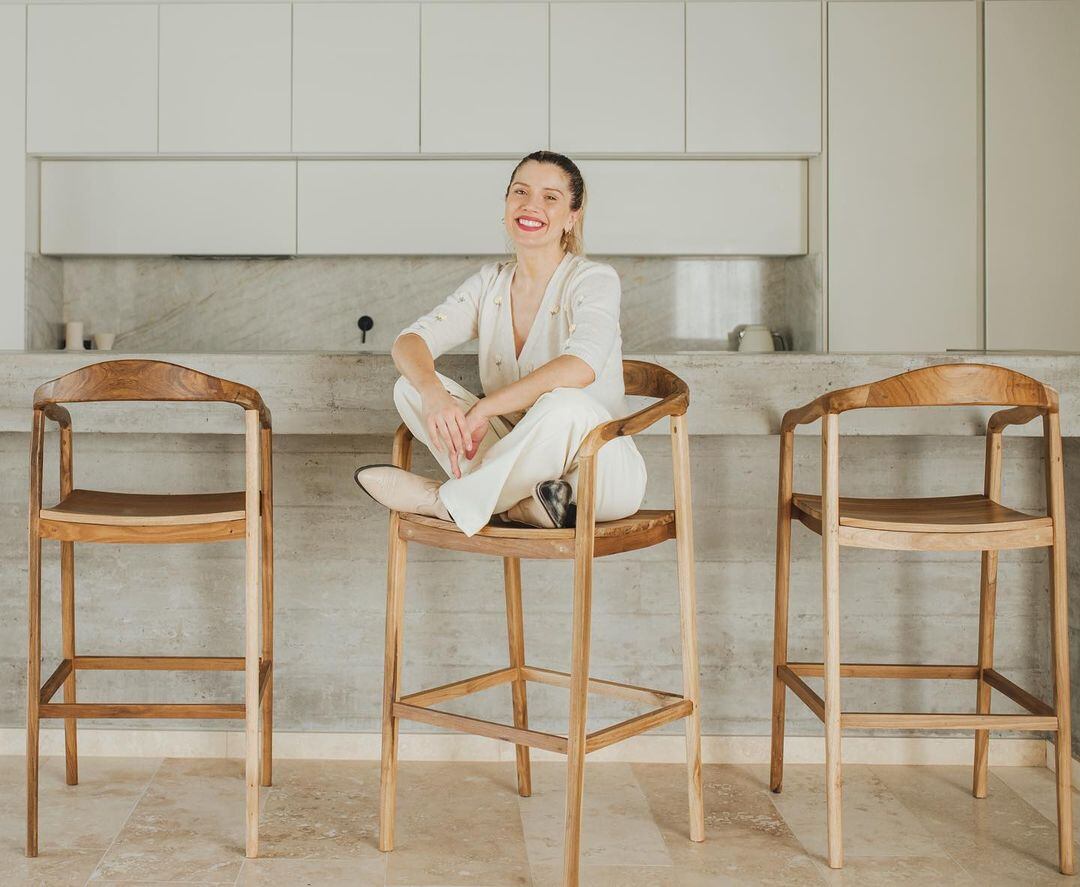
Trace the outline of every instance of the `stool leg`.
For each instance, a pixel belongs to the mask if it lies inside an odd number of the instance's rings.
[[[524,644],[524,625],[521,589],[520,560],[515,557],[507,557],[503,559],[510,666],[519,669],[525,665]],[[512,697],[515,728],[528,729],[526,680],[519,675],[512,683]],[[529,746],[516,744],[517,785],[520,797],[531,796],[531,772]]]
[[[564,837],[564,868],[563,887],[579,887],[580,852],[583,799],[591,625],[592,569],[595,515],[594,511],[595,455],[580,460],[575,545],[573,609],[571,656],[570,702],[567,761],[566,807]]]
[[[701,721],[696,599],[696,584],[693,533],[693,522],[689,465],[689,446],[684,416],[675,416],[670,419],[672,442],[675,509],[676,513],[676,542],[679,595],[684,698],[691,699],[694,707],[685,724],[688,779],[689,825],[690,839],[698,843],[705,840],[703,788],[702,784],[700,726]]]
[[[35,858],[38,854],[38,776],[39,754],[39,701],[41,681],[40,669],[41,649],[41,540],[36,531],[36,522],[32,520],[29,550],[29,577],[27,699],[26,759],[27,775],[27,808],[26,856]]]
[[[823,563],[824,680],[828,854],[828,866],[840,869],[843,865],[842,832],[842,791],[840,706],[839,566],[839,500],[838,483],[839,465],[838,414],[826,414],[822,420],[822,541]]]
[[[981,559],[980,603],[980,618],[978,660],[979,669],[976,710],[978,714],[989,714],[991,709],[991,687],[984,679],[984,671],[993,667],[998,551],[983,551]],[[986,798],[988,790],[988,766],[989,730],[976,730],[975,735],[973,777],[973,795],[977,798]]]
[[[246,828],[245,855],[250,859],[258,856],[259,799],[260,789],[259,719],[260,645],[259,631],[261,611],[259,582],[261,569],[260,558],[261,523],[260,518],[259,427],[258,410],[245,410],[246,427],[245,540],[245,777],[246,792],[245,821]]]
[[[779,678],[778,668],[787,663],[791,543],[791,508],[793,473],[793,431],[784,431],[780,437],[780,463],[778,483],[778,501],[776,543],[774,624],[774,649],[772,683],[772,729],[770,783],[771,790],[778,793],[782,790],[786,707],[786,687]]]
[[[1055,746],[1058,825],[1059,835],[1059,867],[1062,874],[1072,875],[1074,870],[1072,823],[1071,750],[1072,745],[1071,728],[1066,529],[1062,453],[1058,413],[1054,412],[1044,415],[1044,434],[1046,445],[1047,509],[1053,520],[1053,544],[1049,551],[1051,594],[1051,640],[1053,663],[1054,706],[1058,724]]]
[[[74,667],[75,650],[74,557],[74,542],[61,542],[61,565],[62,635],[63,658],[71,660]],[[77,718],[64,718],[65,739],[66,783],[70,785],[78,785],[77,722]],[[63,697],[65,703],[76,703],[76,671],[73,667],[69,676],[63,684]]]
[[[262,731],[261,786],[272,786],[273,739],[274,609],[273,585],[274,581],[273,548],[272,442],[271,429],[261,428],[262,503],[261,526],[262,530],[261,547],[262,633],[262,659],[271,663],[264,695],[261,702]]]
[[[398,740],[398,719],[393,713],[393,706],[400,696],[400,680],[403,633],[407,543],[398,537],[399,517],[397,512],[391,512],[388,558],[387,604],[386,611],[382,724],[382,756],[380,780],[380,810],[379,849],[384,852],[393,850],[396,795]]]

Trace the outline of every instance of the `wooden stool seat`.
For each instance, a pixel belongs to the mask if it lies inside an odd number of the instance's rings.
[[[531,794],[530,747],[567,755],[567,782],[563,856],[563,887],[579,887],[585,755],[675,720],[685,720],[690,840],[703,841],[705,833],[701,767],[699,682],[688,436],[685,419],[690,394],[684,381],[655,364],[629,360],[622,363],[626,394],[660,399],[630,416],[611,420],[592,429],[576,453],[578,479],[575,527],[564,529],[545,529],[493,522],[468,537],[452,522],[395,510],[390,513],[385,635],[379,849],[393,850],[399,723],[405,720],[515,743],[518,791],[523,798]],[[503,558],[509,666],[404,695],[401,688],[407,555],[410,543]],[[589,676],[593,560],[598,557],[645,548],[674,539],[684,687],[679,692],[651,689]],[[675,509],[642,510],[622,519],[599,522],[594,518],[597,453],[608,441],[638,433],[666,416],[670,420]],[[525,660],[521,559],[565,559],[574,562],[569,672],[531,666]],[[526,686],[532,682],[569,690],[568,728],[564,734],[529,728]],[[509,687],[514,723],[500,723],[441,710],[433,706],[501,685]],[[588,696],[596,694],[641,703],[649,709],[628,719],[590,732],[586,730]],[[413,437],[404,423],[394,436],[393,465],[409,471]]]
[[[954,538],[944,539],[950,550],[978,551],[1018,547],[1022,548],[1052,544],[1052,519],[1048,516],[1027,514],[1002,505],[984,495],[890,499],[839,497],[839,544],[860,547],[942,550],[941,534],[952,534]],[[792,497],[793,516],[815,532],[820,533],[822,510],[821,495],[795,493]]]
[[[165,361],[125,359],[92,364],[39,386],[34,394],[29,507],[29,586],[27,698],[27,856],[38,854],[39,733],[41,719],[58,719],[64,722],[66,783],[78,785],[77,721],[84,718],[239,719],[245,721],[245,854],[257,857],[260,787],[272,782],[273,622],[273,516],[271,415],[257,390]],[[209,542],[219,541],[244,543],[244,632],[242,656],[85,655],[76,651],[75,542],[139,544]],[[193,494],[152,494],[75,489],[72,421],[65,404],[127,401],[231,403],[244,409],[244,490]],[[77,675],[85,670],[232,671],[244,673],[243,701],[216,703],[87,702],[76,699]],[[42,684],[41,603],[42,543],[44,539],[60,541],[60,562],[62,659]],[[42,508],[43,459],[46,419],[59,425],[60,502]],[[52,701],[62,689],[63,702]]]
[[[143,494],[75,489],[54,506],[40,510],[42,520],[120,526],[170,526],[204,524],[222,521],[243,521],[245,517],[245,491],[192,494]]]
[[[521,525],[488,524],[471,537],[466,536],[454,523],[416,514],[401,513],[399,528],[400,538],[436,547],[511,557],[550,559],[573,559],[575,554],[575,529],[544,529]],[[675,510],[643,510],[620,520],[594,523],[594,557],[641,549],[675,537]]]
[[[824,725],[828,866],[843,867],[841,734],[848,729],[909,730],[973,729],[974,735],[972,795],[987,797],[990,730],[1051,732],[1055,741],[1059,870],[1064,874],[1074,873],[1072,823],[1069,634],[1063,465],[1058,396],[1051,387],[1004,367],[975,364],[944,364],[911,371],[877,382],[823,394],[809,404],[786,413],[781,422],[777,520],[772,719],[771,790],[779,793],[783,780],[786,695],[789,689]],[[978,661],[941,663],[849,662],[841,657],[840,554],[842,546],[903,550],[981,552]],[[983,494],[942,497],[879,499],[840,497],[839,417],[848,410],[944,406],[1005,406],[990,416],[986,426]],[[1052,705],[1025,689],[993,667],[999,553],[1000,549],[1048,548]],[[792,523],[797,520],[822,538],[823,657],[815,663],[788,660]],[[841,704],[841,678],[907,680],[970,680],[976,684],[974,711],[893,712],[844,710]],[[1001,505],[1003,430],[1042,419],[1047,509],[1044,515],[1032,515]],[[796,426],[821,422],[821,496],[793,492],[795,435]],[[991,713],[992,689],[1019,705],[1023,713]],[[803,678],[823,678],[821,696]]]

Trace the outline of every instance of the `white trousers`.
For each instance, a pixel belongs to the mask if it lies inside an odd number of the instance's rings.
[[[578,477],[577,451],[587,435],[596,426],[615,417],[591,395],[578,388],[560,387],[541,395],[515,425],[503,417],[493,417],[473,459],[458,459],[462,478],[453,478],[448,454],[433,448],[422,419],[422,396],[406,378],[400,377],[394,387],[394,404],[415,438],[426,445],[449,477],[438,493],[457,525],[469,537],[490,522],[491,517],[532,495],[537,482],[562,478],[569,482],[576,502]],[[605,444],[597,454],[595,512],[597,521],[615,520],[635,513],[643,501],[647,476],[644,462],[631,437],[619,437]],[[452,379],[437,373],[440,381],[465,412],[479,399]]]

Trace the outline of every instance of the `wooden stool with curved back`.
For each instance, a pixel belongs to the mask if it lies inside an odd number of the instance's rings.
[[[843,865],[841,830],[841,733],[844,728],[913,729],[974,729],[975,735],[973,795],[986,797],[989,729],[1045,731],[1055,734],[1060,871],[1073,873],[1071,818],[1071,756],[1064,486],[1057,392],[1038,381],[999,366],[954,364],[922,368],[867,385],[831,392],[784,416],[781,431],[777,542],[772,731],[771,789],[778,793],[782,786],[786,688],[790,688],[825,725],[828,864],[837,869]],[[839,551],[842,546],[898,550],[981,552],[981,604],[977,663],[943,665],[846,663],[840,656]],[[839,414],[854,409],[966,405],[1010,407],[992,414],[987,424],[984,493],[936,498],[866,499],[839,497]],[[1053,707],[1033,695],[993,668],[994,624],[999,550],[1049,547]],[[824,633],[824,662],[788,662],[788,606],[791,522],[797,520],[822,537]],[[975,713],[925,713],[841,712],[840,677],[907,679],[968,679],[977,681]],[[1024,424],[1041,416],[1045,446],[1047,515],[1028,515],[1000,504],[1002,481],[1002,432],[1007,426]],[[795,426],[822,420],[822,496],[793,493],[793,451]],[[991,689],[995,689],[1027,711],[1023,714],[990,714]],[[824,699],[804,681],[804,677],[824,677]]]
[[[686,383],[664,368],[639,361],[624,361],[626,394],[655,397],[661,400],[629,416],[594,427],[578,451],[579,480],[575,529],[550,529],[489,525],[468,538],[452,522],[395,511],[390,513],[379,846],[382,851],[393,850],[398,731],[402,719],[516,743],[518,791],[523,798],[531,794],[529,747],[537,747],[568,755],[568,771],[564,850],[564,884],[578,885],[585,754],[683,717],[687,719],[686,732],[691,841],[704,840],[700,747],[699,683],[688,440],[684,417],[690,398]],[[400,687],[407,546],[409,542],[503,558],[510,664],[507,668],[402,696]],[[593,558],[652,546],[672,538],[676,541],[684,690],[679,694],[589,678]],[[670,418],[674,476],[674,510],[643,510],[625,519],[596,523],[594,514],[596,457],[602,445],[617,437],[636,434],[666,416]],[[574,561],[571,670],[568,674],[525,664],[520,558],[570,559]],[[570,689],[569,733],[565,737],[528,728],[526,684],[531,681]],[[513,726],[439,711],[432,705],[502,684],[512,684]],[[658,706],[642,715],[586,734],[587,697],[589,692]],[[406,470],[410,468],[412,435],[403,423],[396,432],[392,463]]]
[[[272,438],[270,413],[256,389],[162,361],[129,359],[94,363],[39,386],[34,395],[29,506],[29,633],[27,733],[27,856],[37,856],[39,719],[63,718],[65,726],[66,782],[72,786],[78,783],[77,718],[197,718],[246,719],[246,856],[257,856],[259,785],[271,785],[273,608],[272,517]],[[245,653],[244,657],[90,656],[75,653],[74,543],[180,543],[230,540],[245,542]],[[236,403],[245,410],[245,490],[189,495],[117,493],[74,488],[71,416],[61,404],[106,401],[164,401]],[[126,670],[243,671],[245,675],[244,703],[222,704],[77,703],[75,678],[80,670]],[[61,542],[62,661],[49,678],[41,685],[41,539]],[[45,418],[55,421],[60,427],[60,502],[48,508],[41,507]],[[64,702],[51,702],[62,686]]]

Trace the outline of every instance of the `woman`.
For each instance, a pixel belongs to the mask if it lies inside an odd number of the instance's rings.
[[[504,227],[514,242],[516,261],[487,263],[460,285],[443,303],[400,332],[393,345],[392,358],[401,375],[394,389],[395,405],[414,436],[429,448],[450,479],[440,482],[388,465],[362,466],[353,476],[362,489],[388,508],[451,520],[470,537],[497,515],[501,520],[548,528],[573,526],[577,486],[577,449],[594,426],[628,413],[623,386],[619,278],[612,266],[584,258],[582,240],[585,188],[578,166],[561,154],[539,150],[525,157],[514,170],[505,197]],[[613,520],[633,514],[641,504],[647,479],[644,462],[631,438],[620,436],[598,452],[596,472],[596,520]],[[434,368],[434,359],[450,349],[478,337],[480,376],[485,397],[478,398]]]

